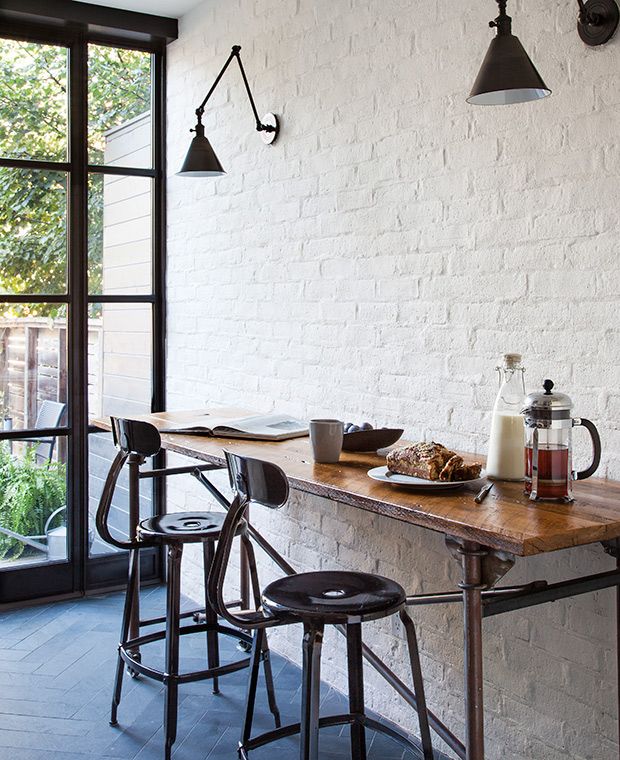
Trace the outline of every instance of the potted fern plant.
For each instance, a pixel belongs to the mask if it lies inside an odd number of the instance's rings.
[[[29,447],[20,458],[13,456],[5,442],[0,448],[0,526],[24,537],[43,537],[47,520],[58,509],[66,504],[66,466],[62,463],[47,461],[41,464],[36,461],[36,447]],[[0,534],[0,559],[18,559],[28,547],[24,542],[11,536]]]

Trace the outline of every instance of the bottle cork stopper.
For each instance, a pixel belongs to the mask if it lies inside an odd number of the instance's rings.
[[[505,367],[509,369],[513,369],[521,365],[522,355],[517,353],[506,353],[503,358]]]

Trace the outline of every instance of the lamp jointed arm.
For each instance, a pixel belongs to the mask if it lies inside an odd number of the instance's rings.
[[[228,58],[202,102],[196,110],[196,115],[198,120],[198,124],[200,125],[205,106],[216,88],[233,59],[237,60],[256,123],[256,130],[260,132],[276,132],[276,127],[262,123],[259,117],[246,74],[240,56],[241,47],[238,45],[234,45]]]

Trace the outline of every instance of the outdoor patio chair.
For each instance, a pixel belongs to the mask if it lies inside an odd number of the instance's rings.
[[[65,403],[48,400],[43,400],[40,405],[34,427],[38,429],[49,429],[59,427],[67,406]],[[34,436],[29,438],[20,438],[19,443],[25,442],[37,445],[36,456],[39,462],[52,460],[56,440],[56,436],[48,436],[36,437]]]

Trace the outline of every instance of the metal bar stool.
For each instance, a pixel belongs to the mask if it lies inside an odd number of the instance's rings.
[[[221,666],[219,652],[219,635],[232,636],[247,646],[252,646],[252,637],[247,631],[221,624],[207,593],[207,580],[214,561],[216,544],[220,539],[224,521],[224,514],[209,512],[184,512],[152,517],[138,523],[135,539],[119,540],[111,534],[108,520],[114,491],[124,464],[130,462],[130,524],[132,514],[138,521],[139,502],[138,479],[150,473],[138,473],[139,466],[161,449],[161,439],[158,430],[148,423],[111,417],[114,442],[119,451],[111,466],[103,490],[96,517],[97,529],[103,540],[118,548],[129,551],[129,574],[124,606],[110,721],[110,725],[117,725],[117,711],[120,703],[125,665],[131,675],[141,674],[165,684],[165,759],[169,760],[177,731],[178,691],[179,684],[208,679],[213,680],[213,693],[219,693],[218,678],[250,666],[253,658],[247,657]],[[167,597],[165,618],[139,620],[139,549],[158,546],[167,549]],[[202,542],[205,580],[205,597],[204,624],[196,613],[180,614],[180,596],[181,564],[184,544]],[[182,674],[179,670],[179,636],[200,632],[206,633],[208,668]],[[248,538],[245,521],[237,520],[230,537],[228,552],[233,539],[238,536],[245,547],[250,567],[255,606],[260,606],[260,589],[257,578],[253,548]],[[258,660],[262,660],[270,709],[274,717],[276,727],[280,727],[280,717],[276,702],[267,642],[262,640]],[[165,639],[165,669],[161,671],[142,662],[141,646]],[[140,636],[140,628],[164,622],[165,628]],[[205,467],[172,468],[171,474],[214,468]],[[181,619],[194,615],[197,623],[181,626]]]
[[[370,717],[365,713],[362,650],[362,623],[398,614],[404,626],[416,698],[423,757],[432,760],[433,755],[415,627],[405,608],[407,594],[399,584],[382,576],[356,572],[328,571],[295,574],[274,581],[262,591],[262,607],[256,611],[233,614],[224,601],[223,588],[233,540],[249,504],[254,503],[273,509],[281,508],[287,502],[289,490],[285,473],[274,464],[225,452],[231,481],[235,496],[226,516],[208,582],[209,599],[219,614],[231,624],[255,630],[244,720],[238,750],[240,758],[247,760],[249,752],[279,739],[300,733],[300,760],[319,760],[319,729],[326,726],[350,725],[352,760],[366,760],[365,728],[389,735],[404,747],[419,752],[419,747],[403,732]],[[274,729],[252,738],[251,734],[261,656],[267,628],[303,623],[303,673],[301,722]],[[323,633],[326,625],[344,626],[346,630],[349,692],[349,713],[319,718],[320,665]]]

